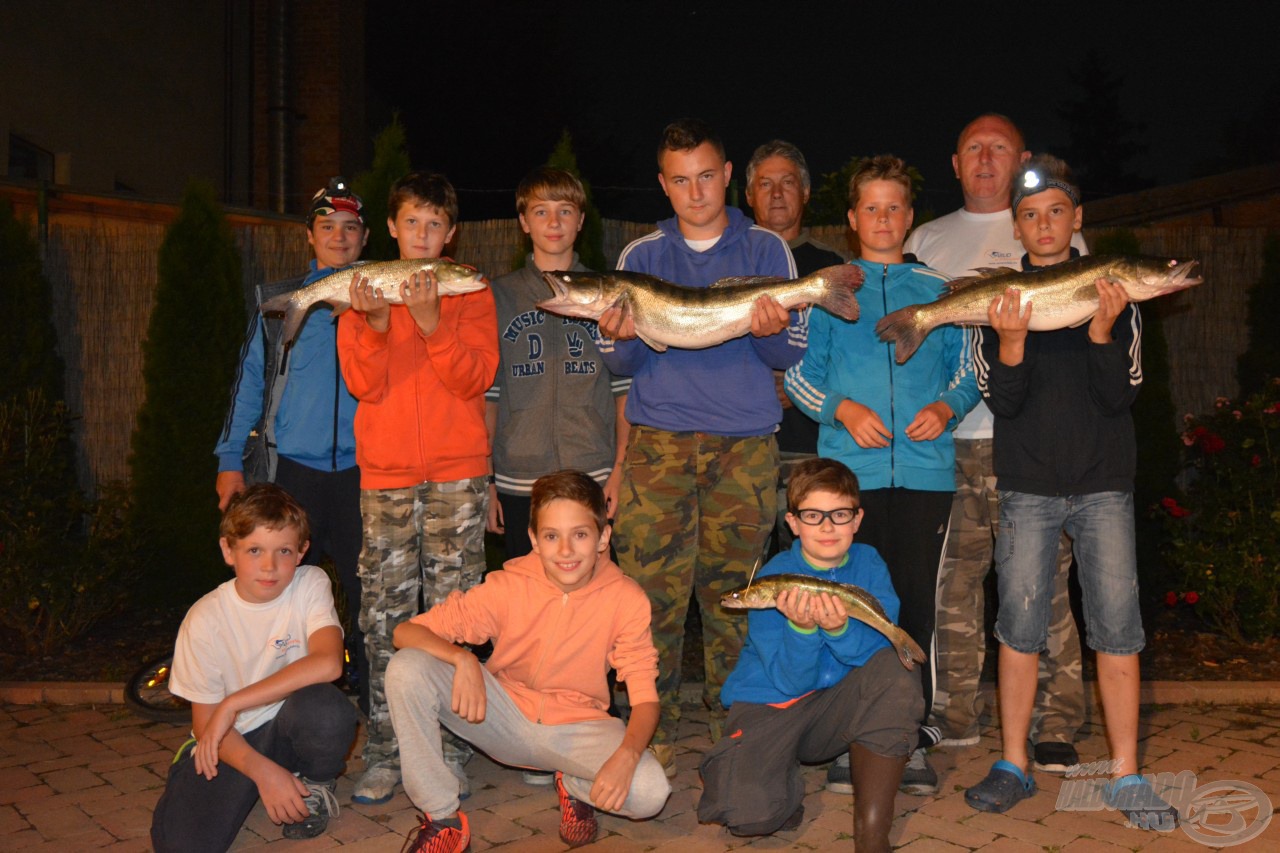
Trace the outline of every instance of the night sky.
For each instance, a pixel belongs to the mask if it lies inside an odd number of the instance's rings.
[[[664,123],[685,115],[701,117],[720,130],[740,179],[753,147],[773,137],[789,139],[804,151],[816,180],[857,154],[896,153],[921,170],[926,184],[917,205],[941,215],[962,201],[948,161],[961,126],[984,110],[1007,113],[1024,129],[1030,149],[1061,152],[1071,134],[1054,109],[1084,94],[1070,82],[1090,47],[1099,51],[1107,70],[1124,83],[1119,96],[1127,117],[1143,126],[1132,138],[1146,150],[1127,165],[1150,184],[1169,184],[1214,170],[1240,142],[1241,122],[1274,112],[1279,72],[1273,26],[1232,10],[1258,8],[1230,3],[1184,9],[1184,4],[1035,4],[1036,12],[1018,14],[1021,4],[848,3],[832,13],[804,3],[541,2],[393,3],[376,0],[368,5],[367,46],[370,133],[376,132],[397,109],[406,125],[414,167],[444,170],[461,190],[463,219],[512,215],[514,186],[525,172],[545,160],[563,127],[572,132],[581,170],[593,184],[604,216],[648,221],[671,213],[655,181],[654,147]]]

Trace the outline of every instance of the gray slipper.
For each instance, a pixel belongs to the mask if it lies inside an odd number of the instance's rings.
[[[968,789],[965,794],[966,803],[977,810],[986,812],[1003,813],[1007,811],[1020,801],[1033,795],[1036,791],[1034,780],[1011,762],[1001,759],[996,762],[986,777],[976,785]]]

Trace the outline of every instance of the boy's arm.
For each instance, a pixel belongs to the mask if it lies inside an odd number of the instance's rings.
[[[991,410],[996,416],[1012,418],[1018,415],[1026,398],[1034,357],[1034,345],[1028,338],[1028,327],[1032,306],[1021,307],[1019,292],[1015,289],[1009,289],[993,301],[987,310],[991,331],[977,326],[973,331],[977,338],[986,372],[985,383],[980,382],[979,387]]]
[[[221,740],[216,756],[253,781],[270,819],[276,824],[297,822],[306,818],[309,812],[303,800],[310,792],[305,784],[288,770],[255,750],[238,731],[231,729]],[[200,748],[206,743],[211,720],[220,706],[201,703],[192,703],[192,729],[198,741],[195,757],[195,771],[210,779],[217,775],[217,765],[201,764]]]
[[[658,701],[647,701],[632,706],[622,742],[597,772],[590,794],[591,801],[598,808],[615,813],[621,810],[631,786],[635,770],[657,727],[660,707]]]
[[[366,402],[379,402],[387,391],[389,355],[388,333],[375,331],[356,310],[348,310],[338,320],[338,347],[340,370],[350,393],[358,400]]]
[[[489,441],[489,470],[491,476],[496,473],[493,463],[493,450],[496,439],[496,434],[498,415],[498,392],[496,384],[486,393],[485,414],[485,423]],[[486,528],[490,532],[497,534],[504,534],[504,519],[495,484],[491,480],[487,486],[489,497],[489,505]]]
[[[303,687],[331,682],[342,674],[343,650],[342,633],[340,627],[329,625],[316,630],[309,635],[307,645],[308,653],[270,676],[232,693],[214,706],[202,730],[194,729],[198,742],[194,756],[198,772],[213,771],[209,778],[216,774],[216,768],[221,752],[221,742],[232,732],[237,715],[244,710],[270,704],[285,698]]]
[[[1098,286],[1101,296],[1099,313],[1094,317],[1089,329],[1090,345],[1088,349],[1090,395],[1098,406],[1109,415],[1128,410],[1135,400],[1142,381],[1141,356],[1141,320],[1138,307],[1130,303],[1120,286],[1104,282]]]
[[[787,325],[777,333],[760,336],[753,333],[747,338],[759,359],[772,369],[784,370],[799,362],[805,354],[808,342],[810,310],[794,310],[789,312]],[[752,274],[793,279],[797,277],[794,259],[784,241],[774,235],[769,235],[772,239],[765,242]],[[757,306],[753,315],[753,332],[758,315],[765,313],[761,307]],[[781,307],[774,302],[773,311],[782,312]]]
[[[611,471],[604,487],[607,515],[610,519],[614,518],[617,510],[627,446],[629,439],[630,425],[625,415],[627,393],[615,396],[615,460]]]
[[[261,419],[265,384],[265,368],[264,333],[261,314],[256,310],[250,320],[241,352],[235,387],[236,392],[226,416],[219,441],[213,450],[219,461],[215,487],[219,500],[219,509],[223,510],[232,496],[245,488],[243,468],[244,449],[248,435]]]
[[[954,414],[954,418],[947,426],[952,430],[977,404],[981,398],[974,373],[970,350],[968,346],[968,331],[960,327],[950,326],[943,330],[947,336],[947,355],[945,363],[955,365],[955,369],[939,399],[949,407]]]
[[[427,353],[443,385],[458,399],[472,399],[485,393],[493,383],[499,361],[496,307],[492,292],[486,288],[475,293],[448,297],[444,300],[438,325],[430,336],[424,336]]]
[[[486,710],[486,692],[480,663],[471,651],[442,637],[420,622],[409,620],[396,626],[393,636],[394,645],[399,649],[414,648],[422,650],[439,660],[452,665],[455,670],[451,702],[451,708],[454,713],[471,723],[478,723],[484,721]]]

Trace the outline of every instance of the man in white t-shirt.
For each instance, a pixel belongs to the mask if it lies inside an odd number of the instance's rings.
[[[937,667],[933,717],[941,730],[943,746],[965,746],[978,743],[978,717],[982,710],[978,689],[985,657],[984,581],[991,567],[998,510],[992,456],[993,416],[981,401],[954,431],[958,482],[950,522],[950,532],[939,575],[936,635]],[[964,196],[964,207],[919,227],[906,239],[905,251],[955,279],[984,267],[1020,268],[1024,249],[1014,235],[1010,203],[1011,182],[1020,164],[1030,156],[1020,131],[1007,116],[986,113],[974,119],[961,131],[952,164]],[[1072,743],[1083,722],[1084,704],[1080,644],[1066,586],[1072,557],[1069,543],[1064,536],[1055,583],[1048,653],[1041,656],[1040,688],[1037,697],[1038,730],[1034,752],[1037,769],[1060,774],[1079,759]],[[1071,244],[1087,254],[1083,238],[1077,232]]]

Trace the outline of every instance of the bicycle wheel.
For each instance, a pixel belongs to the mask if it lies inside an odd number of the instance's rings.
[[[148,719],[163,722],[191,722],[190,702],[170,693],[168,685],[173,656],[169,654],[147,662],[126,682],[124,690],[125,704],[136,713]]]

